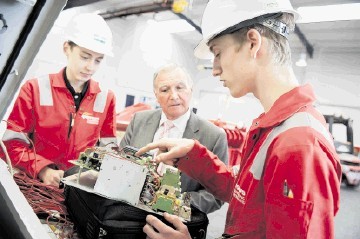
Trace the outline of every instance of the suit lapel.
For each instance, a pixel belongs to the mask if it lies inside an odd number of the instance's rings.
[[[196,136],[199,131],[199,124],[197,116],[192,112],[191,113],[191,114],[184,132],[183,137],[184,138],[192,139],[193,138],[197,138]]]
[[[143,128],[138,130],[143,131],[142,133],[143,137],[141,137],[142,139],[142,145],[145,145],[152,142],[157,129],[159,125],[161,114],[161,110],[157,110],[149,117],[148,118],[146,122],[146,126]]]

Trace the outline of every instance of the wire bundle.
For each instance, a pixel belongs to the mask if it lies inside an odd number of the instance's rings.
[[[60,189],[53,186],[46,185],[38,180],[33,179],[29,177],[25,172],[20,171],[14,174],[14,179],[30,205],[34,211],[38,215],[47,215],[46,220],[47,223],[54,233],[61,239],[72,238],[73,232],[73,224],[68,218],[68,213],[65,205],[64,204],[65,199],[63,193],[63,189]]]

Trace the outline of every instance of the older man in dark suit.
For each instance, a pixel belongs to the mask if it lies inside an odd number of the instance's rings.
[[[163,137],[174,138],[183,138],[196,139],[204,145],[227,164],[228,151],[226,135],[224,131],[206,120],[202,119],[191,111],[189,104],[192,94],[192,80],[184,68],[174,64],[169,64],[160,68],[154,75],[153,82],[154,92],[161,109],[138,112],[133,117],[120,144],[121,147],[128,145],[140,148]],[[219,200],[215,199],[213,195],[206,191],[203,186],[183,173],[181,179],[182,192],[190,192],[191,196],[191,204],[205,213],[210,213],[220,208],[223,203]]]

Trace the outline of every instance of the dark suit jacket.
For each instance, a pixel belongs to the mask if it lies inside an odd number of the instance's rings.
[[[228,159],[228,151],[226,135],[224,131],[210,122],[201,118],[192,112],[191,114],[184,132],[183,138],[196,139],[214,153],[226,164]],[[128,145],[139,148],[144,146],[152,142],[156,131],[158,128],[161,116],[161,109],[159,110],[152,110],[137,112],[132,119],[120,144],[120,148]],[[191,192],[191,204],[207,214],[220,208],[223,203],[220,201],[215,199],[213,195],[206,191],[203,186],[196,181],[190,178],[186,175],[182,173],[181,182],[182,191]]]

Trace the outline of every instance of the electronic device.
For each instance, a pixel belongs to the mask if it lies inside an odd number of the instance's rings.
[[[70,162],[82,168],[89,169],[85,173],[80,170],[78,174],[69,176],[62,179],[62,183],[71,186],[79,188],[88,192],[94,193],[110,199],[122,201],[134,206],[150,212],[154,212],[160,214],[167,212],[171,214],[177,215],[185,221],[189,221],[191,217],[190,200],[190,194],[186,193],[181,193],[180,172],[176,167],[167,167],[163,175],[159,175],[156,170],[157,165],[153,160],[153,154],[147,153],[140,156],[134,156],[138,149],[129,145],[121,149],[105,147],[97,147],[89,148],[80,154],[79,158]]]

